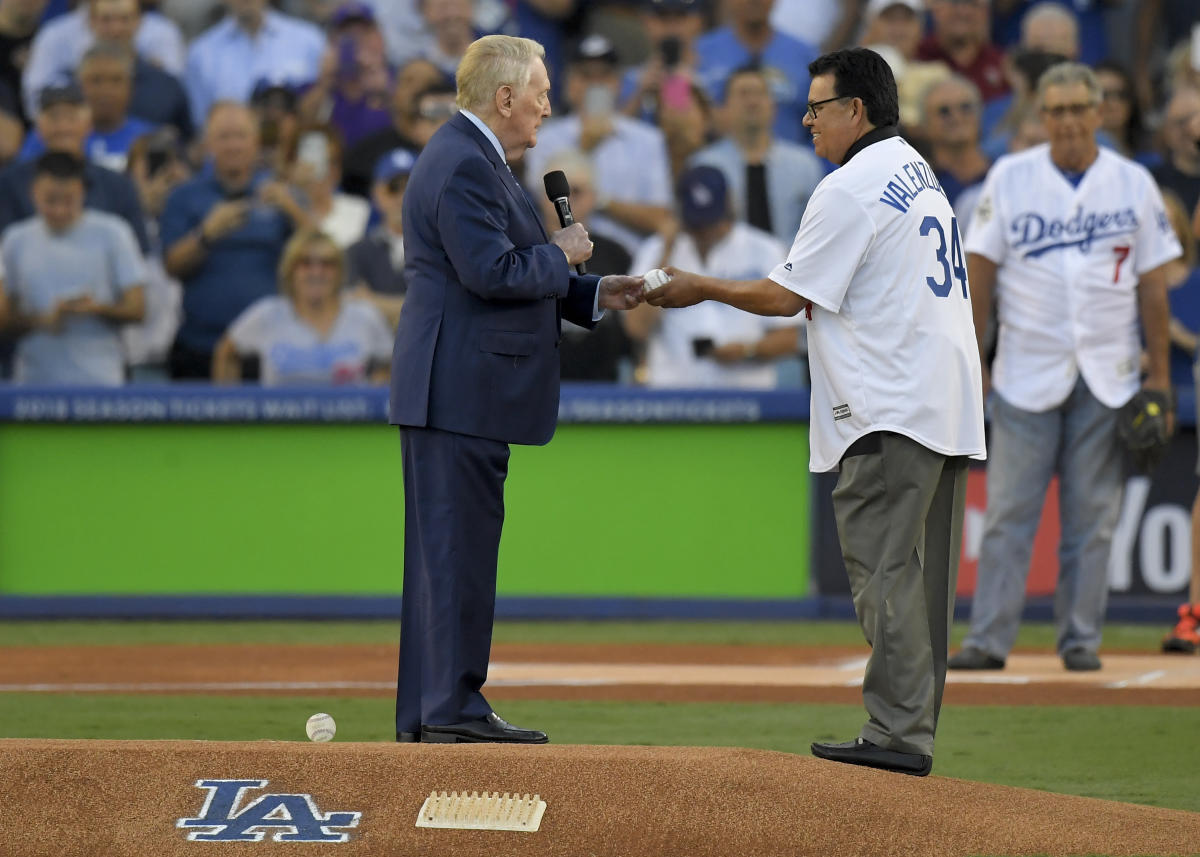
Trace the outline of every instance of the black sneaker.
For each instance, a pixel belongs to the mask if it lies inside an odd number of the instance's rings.
[[[949,669],[964,670],[1001,670],[1005,668],[1006,663],[1005,659],[992,656],[981,650],[973,647],[967,647],[949,658],[947,665]]]
[[[1091,671],[1100,670],[1102,665],[1100,660],[1096,653],[1079,648],[1066,651],[1062,655],[1063,664],[1068,671]]]

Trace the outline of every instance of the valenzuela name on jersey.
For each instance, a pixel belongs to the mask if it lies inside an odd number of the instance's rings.
[[[905,164],[902,170],[908,181],[898,173],[894,173],[894,180],[888,182],[878,201],[888,204],[903,214],[907,212],[913,200],[926,189],[936,190],[946,196],[931,167],[923,161],[913,161]]]

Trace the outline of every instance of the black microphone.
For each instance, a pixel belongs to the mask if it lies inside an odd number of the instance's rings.
[[[561,226],[565,228],[574,224],[575,220],[572,213],[569,198],[569,183],[563,171],[559,170],[544,174],[544,185],[548,199],[553,203]],[[586,274],[586,265],[581,263],[575,266],[577,273],[581,275]]]

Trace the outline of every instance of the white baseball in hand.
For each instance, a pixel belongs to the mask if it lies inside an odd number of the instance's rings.
[[[333,717],[326,713],[316,713],[309,717],[306,724],[306,732],[309,739],[315,742],[328,742],[336,735],[336,724]]]
[[[668,282],[672,278],[664,270],[655,268],[647,272],[643,275],[644,285],[644,292],[648,293],[658,288]]]

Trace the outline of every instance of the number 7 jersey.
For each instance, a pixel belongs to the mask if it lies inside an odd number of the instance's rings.
[[[1109,408],[1118,408],[1130,399],[1140,384],[1140,341],[1138,327],[1138,284],[1140,276],[1181,255],[1181,248],[1168,222],[1158,188],[1147,169],[1105,148],[1075,185],[1051,161],[1048,143],[998,160],[988,175],[967,238],[967,250],[998,264],[995,294],[1000,325],[992,378],[996,390],[1008,402],[1027,411],[1042,412],[1057,406],[1068,397],[1080,373],[1094,396]]]
[[[902,137],[892,136],[867,145],[822,181],[811,197],[786,262],[774,268],[769,278],[814,303],[808,333],[812,390],[810,414],[811,471],[835,470],[849,445],[868,432],[889,431],[904,435],[934,451],[953,456],[985,457],[981,378],[962,243],[954,213],[929,165]]]

